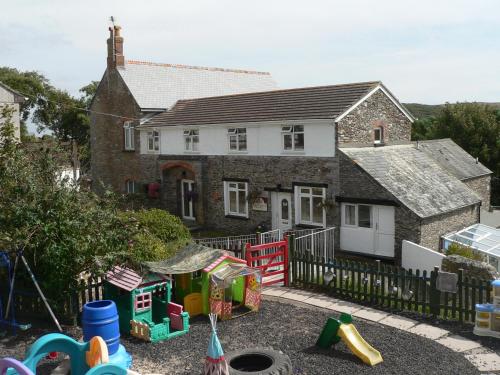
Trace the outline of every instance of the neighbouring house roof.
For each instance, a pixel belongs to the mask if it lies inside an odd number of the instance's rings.
[[[123,68],[117,69],[137,103],[143,109],[149,109],[164,110],[170,108],[177,100],[232,94],[262,91],[277,89],[277,85],[269,73],[251,71],[169,64],[165,64],[128,60]]]
[[[164,261],[154,262],[145,262],[145,267],[151,272],[164,275],[189,273],[205,269],[216,263],[220,261],[220,259],[232,254],[231,253],[220,249],[214,249],[198,244],[190,243],[171,258]]]
[[[213,124],[287,120],[314,119],[334,119],[348,110],[368,94],[381,85],[379,81],[369,82],[280,90],[183,100],[179,100],[171,110],[160,114],[143,124],[148,127],[153,126],[196,125]]]
[[[400,202],[420,217],[425,218],[452,211],[467,206],[478,203],[480,199],[468,187],[438,164],[432,157],[421,149],[417,149],[414,144],[378,147],[352,148],[341,148],[340,150],[388,191]]]
[[[17,103],[21,103],[25,101],[26,100],[25,96],[10,87],[6,84],[0,81],[0,87],[2,87],[6,90],[11,92],[14,96],[14,101]]]
[[[429,155],[442,167],[459,179],[463,180],[481,176],[491,174],[492,172],[449,138],[436,140],[422,141],[419,142],[419,148]]]

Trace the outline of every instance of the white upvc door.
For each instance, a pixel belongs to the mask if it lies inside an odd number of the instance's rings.
[[[390,206],[371,205],[350,203],[342,203],[341,210],[340,246],[342,250],[384,257],[394,257],[394,238],[395,232],[394,207]]]
[[[192,193],[194,190],[194,181],[190,180],[183,179],[181,182],[181,189],[182,211],[182,218],[189,220],[195,220],[194,214]]]
[[[394,257],[395,233],[395,214],[394,207],[390,206],[373,206],[376,207],[374,211],[375,231],[375,255],[387,257]]]
[[[272,207],[272,225],[273,229],[280,229],[284,231],[291,229],[293,224],[292,221],[292,212],[291,208],[292,200],[292,193],[277,192],[273,192],[272,195],[271,205]]]

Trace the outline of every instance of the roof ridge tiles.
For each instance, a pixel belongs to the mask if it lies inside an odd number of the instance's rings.
[[[271,74],[267,72],[239,69],[233,69],[214,67],[190,66],[192,65],[177,64],[159,63],[137,60],[126,60],[126,64],[141,65],[152,66],[176,68],[187,69],[199,70],[214,71],[227,72],[248,74],[267,75]]]
[[[367,81],[365,82],[360,82],[329,85],[311,86],[295,88],[285,89],[268,90],[255,92],[233,94],[214,96],[195,98],[178,100],[177,103],[207,100],[222,98],[226,98],[242,96],[246,96],[268,94],[274,94],[282,92],[284,93],[304,91],[309,90],[313,90],[332,88],[346,87],[371,85],[373,87],[383,83],[380,81]]]

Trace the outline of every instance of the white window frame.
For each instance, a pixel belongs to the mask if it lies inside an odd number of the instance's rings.
[[[150,292],[146,292],[144,293],[140,293],[135,295],[134,304],[134,313],[138,313],[150,310],[152,309],[152,293]]]
[[[146,134],[147,151],[151,153],[159,153],[160,149],[160,131],[155,129],[151,129],[153,130],[148,130]]]
[[[224,181],[224,198],[225,216],[238,216],[248,218],[249,209],[248,198],[248,182],[236,181]],[[230,211],[230,192],[236,192],[236,199],[237,211]],[[239,212],[241,202],[239,200],[239,191],[245,191],[245,199],[244,204],[245,212],[243,213]],[[240,189],[238,184],[244,184],[244,189]]]
[[[380,126],[373,129],[374,140],[374,144],[383,144],[384,142],[384,131],[383,127]],[[380,136],[379,139],[377,139],[376,134],[378,130]]]
[[[321,197],[323,203],[326,199],[326,187],[309,186],[300,186],[295,186],[295,191],[296,223],[299,224],[315,226],[326,227],[326,211],[323,206],[322,213],[322,222],[314,222],[313,207],[312,203],[314,197]],[[302,216],[302,210],[301,203],[302,205],[301,197],[309,197],[311,202],[309,208],[310,220],[303,220],[301,214]],[[313,194],[313,189],[322,189],[322,195]],[[302,192],[302,189],[308,189],[309,193]]]
[[[134,127],[132,121],[125,121],[123,126],[124,132],[124,149],[128,151],[132,151],[135,150],[135,140]]]
[[[305,149],[305,130],[303,125],[287,125],[282,127],[281,131],[282,135],[281,137],[282,139],[282,150],[284,153],[293,152],[303,153]],[[301,148],[297,148],[295,144],[295,134],[303,134],[303,143]],[[285,148],[285,136],[290,135],[292,139],[292,147],[288,149]],[[303,130],[298,130],[300,126]]]
[[[245,128],[228,128],[227,136],[228,142],[228,151],[232,153],[246,153],[248,150],[248,144],[247,129]],[[232,149],[231,146],[231,139],[235,137],[236,145],[236,149]],[[244,138],[244,142],[245,146],[243,149],[241,146],[242,141]]]
[[[199,153],[200,137],[199,133],[199,129],[186,129],[183,131],[184,141],[184,152],[191,153]],[[195,143],[193,139],[197,138],[197,142]]]
[[[132,180],[126,180],[126,193],[129,194],[135,194],[137,189],[136,190],[137,183],[136,185],[136,181]]]
[[[341,222],[342,226],[365,229],[374,229],[374,219],[373,214],[374,210],[374,206],[370,204],[366,204],[362,203],[358,204],[354,203],[346,203],[348,202],[341,204]],[[366,206],[370,207],[370,227],[360,226],[359,223],[359,206]],[[346,206],[354,206],[355,208],[355,223],[354,225],[346,223]]]

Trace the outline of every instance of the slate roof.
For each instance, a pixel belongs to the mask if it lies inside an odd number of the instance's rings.
[[[341,151],[386,189],[399,201],[420,217],[425,218],[455,210],[459,208],[471,205],[479,202],[480,198],[473,193],[466,185],[444,169],[429,155],[421,149],[417,149],[414,144],[378,147],[352,148],[341,148]]]
[[[0,82],[0,87],[2,87],[6,90],[11,92],[14,95],[15,99],[14,99],[16,103],[22,103],[26,100],[25,96],[20,93],[1,81]]]
[[[277,85],[269,73],[250,71],[168,64],[160,64],[140,61],[128,60],[123,68],[117,69],[139,106],[144,109],[158,109],[162,110],[170,108],[177,100],[213,96],[271,90],[276,89]]]
[[[381,84],[379,81],[369,82],[280,90],[234,95],[230,95],[178,101],[170,111],[159,114],[146,122],[143,126],[159,126],[192,125],[285,120],[316,119],[324,119],[335,118],[344,112],[364,96]]]
[[[464,150],[449,138],[445,139],[433,140],[419,142],[419,148],[429,155],[442,167],[459,179],[463,180],[490,174],[493,172],[479,162],[476,163],[476,159]]]

